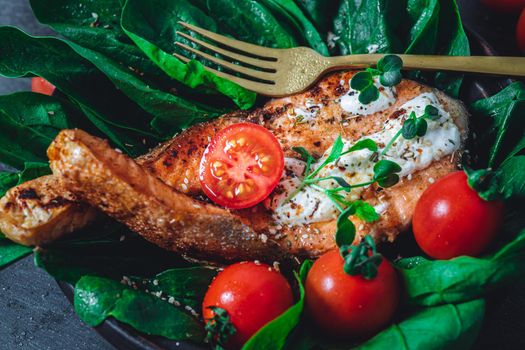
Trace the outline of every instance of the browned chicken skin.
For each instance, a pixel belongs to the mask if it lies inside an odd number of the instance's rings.
[[[62,179],[64,186],[80,198],[120,221],[158,245],[196,259],[223,261],[251,259],[278,260],[292,256],[315,257],[335,246],[333,239],[335,220],[296,226],[286,226],[277,224],[263,204],[247,210],[231,212],[208,203],[202,193],[198,177],[198,167],[203,152],[215,133],[230,124],[245,121],[261,124],[273,132],[281,143],[286,156],[297,157],[292,147],[300,145],[316,156],[321,156],[339,135],[351,141],[381,130],[386,120],[397,117],[397,111],[402,104],[424,92],[435,92],[443,106],[452,116],[464,139],[467,131],[467,114],[462,104],[435,90],[412,81],[404,81],[397,86],[397,101],[387,109],[369,116],[350,116],[342,110],[338,101],[340,96],[348,91],[348,81],[354,73],[344,72],[329,76],[308,92],[287,98],[273,100],[256,111],[234,113],[210,122],[194,126],[135,162],[109,147],[107,143],[79,131],[63,131],[48,150],[54,174]],[[366,224],[352,218],[358,228],[358,235],[370,233],[377,239],[394,239],[397,234],[408,227],[417,200],[433,179],[437,179],[457,169],[459,153],[434,162],[425,169],[418,171],[391,188],[383,189],[371,186],[360,197],[374,205],[380,201],[389,203],[388,209],[377,223]],[[295,123],[286,116],[295,105],[303,106],[307,100],[323,105],[315,119],[306,123]]]

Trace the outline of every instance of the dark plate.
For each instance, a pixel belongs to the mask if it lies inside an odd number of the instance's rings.
[[[487,348],[510,349],[525,348],[525,341],[522,336],[525,326],[525,320],[520,311],[525,309],[525,296],[517,299],[513,296],[520,293],[508,293],[504,291],[491,297],[489,301],[484,328],[478,341],[476,348]],[[118,349],[135,350],[169,350],[173,349],[196,350],[205,348],[186,342],[175,342],[162,337],[145,335],[135,330],[131,327],[113,319],[108,319],[101,325],[95,328],[97,332]],[[467,103],[492,95],[513,81],[507,78],[467,76],[463,85],[460,98]],[[481,55],[497,55],[489,43],[478,34],[467,28],[471,44],[472,54]],[[60,287],[71,302],[73,298],[73,286],[67,283],[59,282]],[[403,245],[412,245],[413,242],[399,242]]]

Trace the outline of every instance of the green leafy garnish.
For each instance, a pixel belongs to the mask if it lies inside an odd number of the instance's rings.
[[[399,177],[398,173],[402,170],[398,163],[388,160],[381,160],[377,163],[376,163],[373,169],[374,171],[374,179],[381,187],[386,188],[393,186],[399,182]]]
[[[378,220],[379,220],[379,214],[378,214],[373,206],[366,202],[361,200],[357,200],[352,203],[352,205],[355,209],[355,215],[360,219],[368,223],[374,222]]]
[[[390,87],[399,84],[402,78],[401,73],[402,65],[402,61],[400,57],[395,55],[386,55],[378,61],[376,68],[369,68],[365,71],[356,73],[352,78],[350,82],[350,86],[351,88],[360,92],[358,99],[363,104],[368,104],[378,99],[379,97],[379,90],[374,83],[374,77],[379,76],[380,83],[385,86]]]
[[[403,66],[403,61],[399,56],[395,55],[387,55],[378,61],[377,69],[380,73],[379,75],[380,83],[384,86],[391,87],[399,84],[402,79],[401,70]]]
[[[355,206],[351,205],[343,211],[339,216],[337,220],[337,228],[335,236],[335,240],[338,247],[347,246],[352,244],[355,238],[356,229],[354,224],[349,218],[349,216],[354,215],[356,211]]]
[[[131,288],[111,279],[92,276],[84,276],[77,283],[75,287],[74,300],[75,311],[82,320],[89,325],[96,326],[102,323],[106,318],[111,316],[120,321],[128,324],[146,334],[163,336],[170,339],[179,340],[191,340],[197,342],[202,342],[205,335],[198,319],[182,309],[171,304],[167,301],[142,291]]]
[[[218,350],[220,349],[224,349],[230,337],[236,334],[236,330],[234,326],[231,322],[230,317],[228,313],[225,309],[219,307],[211,306],[207,307],[213,312],[213,317],[204,321],[206,321],[205,330],[207,333],[206,340],[213,346],[211,347]]]
[[[428,124],[423,117],[417,118],[415,112],[412,112],[408,118],[407,118],[403,124],[401,131],[402,137],[408,140],[412,139],[416,137],[421,137],[425,135],[428,127]]]
[[[353,276],[360,275],[367,279],[372,279],[376,277],[378,268],[382,261],[382,257],[381,254],[377,253],[376,247],[373,238],[368,235],[361,239],[361,241],[357,245],[349,247],[349,246],[340,246],[340,252],[344,260],[344,264],[343,268],[346,273]]]
[[[378,150],[378,146],[376,142],[370,139],[362,139],[357,142],[351,147],[347,150],[342,153],[341,155],[343,155],[357,151],[365,149],[367,149],[372,152],[377,152]]]

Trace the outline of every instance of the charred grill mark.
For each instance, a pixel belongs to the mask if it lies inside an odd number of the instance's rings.
[[[334,91],[337,96],[341,96],[341,95],[345,94],[346,90],[345,86],[340,84],[339,84],[335,87]]]
[[[47,203],[42,204],[42,207],[45,209],[52,209],[62,207],[66,205],[74,203],[74,202],[69,201],[69,200],[62,197],[63,196],[59,196],[55,198],[54,198]]]
[[[33,188],[29,188],[27,189],[21,189],[18,195],[18,198],[21,199],[37,200],[41,198],[39,196]]]
[[[188,149],[187,152],[187,156],[190,157],[192,156],[194,152],[198,151],[198,147],[193,144],[191,144]]]
[[[398,117],[406,113],[406,110],[404,109],[399,109],[395,111],[390,115],[389,119],[395,119],[400,118]]]
[[[322,89],[319,85],[315,85],[310,91],[311,96],[313,97],[317,97],[322,94]]]

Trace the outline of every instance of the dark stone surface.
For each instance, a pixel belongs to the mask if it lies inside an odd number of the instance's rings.
[[[55,350],[68,349],[114,349],[100,337],[89,327],[81,323],[66,298],[58,288],[54,280],[41,270],[35,268],[30,257],[0,271],[0,349],[50,349]],[[525,322],[525,316],[516,311],[523,308],[525,302],[519,299],[519,293],[509,293],[512,297],[502,297],[498,303],[490,302],[488,306],[489,315],[494,315],[494,320],[489,316],[482,332],[485,336],[481,337],[475,348],[524,348],[523,339],[516,330]],[[514,44],[514,24],[517,16],[503,16],[492,13],[478,4],[480,0],[459,0],[464,21],[469,27],[482,35],[504,55],[516,55],[517,51]],[[49,30],[38,24],[33,17],[27,0],[0,0],[0,25],[13,25],[19,27],[32,34],[50,34]],[[6,79],[0,77],[0,94],[4,94],[29,89],[28,79]],[[490,333],[500,334],[496,337],[486,336]],[[513,290],[523,290],[514,286]],[[509,314],[509,310],[516,310]]]

